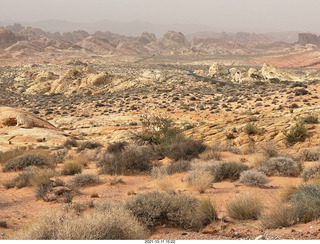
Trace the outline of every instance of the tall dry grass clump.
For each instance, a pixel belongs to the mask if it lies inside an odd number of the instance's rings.
[[[240,194],[235,197],[228,205],[227,203],[227,212],[230,217],[234,219],[242,220],[253,219],[258,219],[263,209],[263,205],[261,201],[256,197],[253,196],[248,193],[243,193],[245,194]]]
[[[81,216],[66,215],[60,216],[57,214],[52,212],[41,215],[36,221],[26,228],[16,233],[12,236],[12,239],[29,240],[122,240],[145,239],[148,237],[148,233],[145,229],[123,206],[110,204],[109,207],[103,210],[95,210],[87,215]]]

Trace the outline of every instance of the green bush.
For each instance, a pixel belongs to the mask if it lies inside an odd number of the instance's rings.
[[[309,115],[303,118],[304,123],[309,124],[318,124],[319,120],[318,122],[318,116],[314,114],[310,114],[312,115]]]
[[[132,173],[137,171],[140,172],[146,172],[150,171],[152,166],[152,161],[156,158],[151,148],[146,146],[142,146],[130,145],[118,153],[114,154],[107,153],[101,158],[97,164],[98,167],[101,167],[100,174],[112,174],[110,175],[119,174],[127,174]]]
[[[230,217],[234,219],[242,220],[251,219],[256,219],[260,216],[263,209],[263,205],[259,199],[246,193],[247,194],[240,194],[234,198],[231,202],[231,203],[227,204],[227,212]]]
[[[110,204],[109,208],[102,210],[94,210],[88,214],[83,216],[78,216],[66,215],[60,216],[54,213],[47,213],[41,216],[32,224],[27,228],[17,232],[13,237],[13,239],[24,240],[132,240],[137,239],[139,240],[148,238],[148,233],[142,225],[124,208],[122,206]]]
[[[258,131],[258,127],[252,123],[248,123],[244,128],[244,132],[249,135],[253,135],[257,133]]]
[[[22,170],[30,166],[35,166],[42,167],[40,166],[52,167],[52,164],[44,155],[36,153],[28,153],[8,160],[3,166],[2,171],[4,172],[13,171],[17,171]]]
[[[75,186],[78,187],[82,187],[87,186],[94,185],[99,183],[99,178],[97,174],[87,173],[83,173],[81,174],[77,174],[70,179],[70,183]]]
[[[165,225],[173,227],[179,227],[185,229],[195,230],[197,231],[204,227],[204,225],[209,224],[212,220],[212,214],[206,214],[200,206],[199,202],[196,198],[186,195],[180,195],[155,192],[146,192],[133,197],[126,202],[126,208],[134,215],[138,218],[138,220],[149,228],[152,228],[161,225]]]
[[[214,165],[209,167],[208,169],[211,174],[214,178],[214,179],[215,182],[219,182],[227,179],[234,180],[235,180],[239,179],[240,175],[243,171],[249,170],[249,167],[246,165],[238,163],[232,162],[221,162],[223,163],[218,163]]]
[[[293,144],[299,141],[301,141],[305,138],[307,130],[304,125],[304,122],[302,121],[297,121],[296,124],[289,128],[291,129],[287,130],[284,130],[283,133],[285,136],[287,142],[291,144]]]
[[[168,142],[169,141],[174,138],[179,134],[181,133],[179,129],[175,127],[174,128],[174,124],[172,120],[168,118],[157,116],[143,116],[141,120],[142,120],[142,125],[145,129],[140,133],[135,135],[134,139],[139,143],[145,144],[145,143],[157,145]]]
[[[269,182],[269,180],[267,176],[264,173],[252,170],[241,172],[239,182],[245,185],[250,186],[256,186],[261,187]]]
[[[299,176],[299,175],[302,170],[302,165],[300,161],[296,161],[289,157],[273,157],[275,158],[270,158],[269,160],[261,162],[260,163],[259,171],[261,171],[264,173],[269,176],[273,175],[282,176],[291,176],[295,177]]]

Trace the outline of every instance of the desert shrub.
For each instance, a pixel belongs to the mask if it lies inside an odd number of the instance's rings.
[[[253,135],[257,133],[258,131],[258,127],[252,123],[248,123],[244,128],[244,132],[249,135]]]
[[[62,163],[67,153],[67,151],[63,150],[58,150],[58,151],[53,153],[52,156],[52,161],[55,163]]]
[[[211,148],[214,150],[222,152],[231,152],[235,154],[240,154],[240,152],[239,148],[232,146],[228,144],[225,144],[217,143]]]
[[[293,225],[297,222],[297,217],[295,209],[282,203],[283,204],[277,204],[271,207],[269,211],[262,214],[261,215],[259,219],[263,227],[269,229],[274,229],[286,227]]]
[[[0,164],[4,164],[5,163],[9,160],[17,157],[25,153],[26,151],[26,149],[22,148],[16,148],[5,152],[0,152]]]
[[[213,148],[208,148],[203,152],[199,155],[199,157],[200,159],[205,161],[212,160],[216,160],[218,161],[222,159],[222,157],[221,152]]]
[[[264,156],[268,159],[273,157],[277,157],[278,155],[278,151],[275,143],[271,142],[267,142],[262,144],[261,143],[260,148]]]
[[[2,171],[4,172],[13,171],[17,171],[22,170],[29,166],[36,166],[40,167],[42,166],[51,167],[52,163],[48,160],[48,158],[41,154],[35,153],[28,153],[8,160],[3,166]]]
[[[156,158],[151,148],[146,146],[142,146],[130,145],[120,152],[116,154],[111,154],[107,153],[101,158],[97,164],[98,167],[101,167],[100,174],[112,174],[110,175],[119,174],[125,174],[132,173],[136,171],[141,172],[145,172],[150,171],[152,165],[152,161]]]
[[[90,214],[82,216],[72,216],[68,215],[60,216],[54,213],[47,213],[38,218],[31,226],[15,234],[14,239],[31,240],[122,240],[145,239],[149,236],[144,227],[125,209],[122,206],[110,204],[109,208],[102,210],[93,210]]]
[[[11,180],[4,183],[5,188],[15,188],[13,187],[21,188],[26,187],[31,185],[31,183],[30,182],[34,175],[34,170],[31,168],[35,166],[32,166],[28,167]]]
[[[319,161],[320,157],[320,149],[314,149],[304,148],[306,149],[302,149],[299,153],[298,158],[303,161]]]
[[[153,167],[151,171],[151,178],[156,179],[161,178],[168,175],[167,168],[167,167],[168,166],[165,165],[161,166]]]
[[[166,225],[174,227],[179,227],[192,230],[199,230],[206,224],[210,223],[212,216],[207,216],[199,207],[199,203],[197,199],[187,195],[171,194],[156,192],[146,192],[133,197],[126,202],[126,208],[137,217],[139,221],[150,228],[160,225]]]
[[[305,182],[306,181],[307,181],[311,179],[316,176],[320,175],[320,163],[317,164],[313,166],[307,167],[302,171],[301,176]]]
[[[144,116],[140,119],[142,120],[142,125],[145,129],[140,133],[135,135],[134,138],[138,143],[146,144],[145,143],[158,145],[164,143],[166,143],[174,138],[180,133],[181,133],[179,129],[175,127],[174,128],[174,124],[172,120],[168,118],[157,116]]]
[[[210,199],[208,198],[204,198],[206,199],[201,199],[199,202],[200,215],[203,215],[202,219],[207,219],[207,221],[208,223],[213,222],[218,219],[218,214],[215,207],[212,203]]]
[[[299,188],[295,185],[285,185],[287,186],[282,187],[279,192],[279,195],[282,201],[286,202],[290,200],[292,196],[298,189]]]
[[[1,220],[0,223],[0,228],[8,228],[8,225],[6,221]]]
[[[117,142],[113,143],[108,146],[107,151],[110,153],[118,153],[124,150],[127,145],[128,147],[129,143],[125,141],[122,142]]]
[[[242,220],[251,219],[258,219],[263,209],[263,205],[259,199],[247,193],[245,194],[240,194],[235,197],[228,205],[227,203],[227,212],[230,217],[234,219]]]
[[[168,175],[163,175],[162,177],[158,177],[155,182],[155,183],[159,189],[160,189],[168,193],[174,192],[174,188],[172,182],[172,181]]]
[[[188,184],[190,186],[195,188],[200,193],[204,193],[206,189],[208,189],[209,188],[211,183],[213,182],[214,178],[209,172],[202,170],[198,169],[200,170],[194,170],[189,172],[185,178],[185,180]]]
[[[81,174],[77,174],[70,179],[70,183],[75,186],[80,187],[88,186],[98,184],[99,182],[99,178],[97,174],[87,173],[83,173]]]
[[[71,149],[73,147],[78,147],[78,142],[74,139],[70,139],[66,140],[63,144],[63,148],[64,147],[68,149]]]
[[[78,146],[77,152],[80,152],[86,149],[94,149],[99,148],[103,146],[101,143],[86,141],[82,143]]]
[[[310,114],[312,115],[309,115],[303,118],[303,122],[307,124],[318,124],[319,120],[318,122],[318,116],[314,114]]]
[[[166,167],[166,170],[169,175],[171,175],[175,173],[180,173],[189,171],[191,169],[191,165],[190,161],[182,160],[181,161],[175,162],[173,162]]]
[[[290,201],[291,205],[294,207],[297,214],[297,219],[298,217],[301,222],[308,222],[319,218],[320,214],[320,185],[318,184],[309,184],[305,185],[300,185],[298,189],[292,196],[289,201]]]
[[[47,192],[52,189],[52,184],[48,183],[43,183],[45,184],[40,184],[36,185],[35,190],[35,196],[37,199],[44,198]]]
[[[246,165],[238,163],[232,162],[221,162],[223,163],[218,163],[209,167],[209,171],[214,178],[214,181],[217,182],[222,181],[228,179],[232,180],[236,180],[239,179],[240,175],[243,171],[249,170],[249,167]]]
[[[250,186],[256,186],[260,187],[268,183],[269,181],[268,177],[264,174],[264,173],[252,170],[241,172],[239,182],[245,185]]]
[[[260,163],[259,171],[261,171],[265,173],[265,174],[269,176],[273,175],[284,176],[294,176],[294,177],[299,175],[302,169],[302,165],[300,161],[296,161],[289,157],[274,157]]]
[[[206,146],[200,141],[193,140],[185,137],[184,135],[180,134],[175,137],[175,138],[171,140],[169,144],[165,145],[165,155],[172,159],[177,160],[190,160],[199,156],[199,154],[203,152],[206,148]]]
[[[301,121],[297,121],[295,125],[291,126],[289,130],[284,130],[283,133],[285,136],[286,141],[291,144],[293,144],[299,141],[303,140],[306,134],[307,130],[305,127],[304,122],[300,120]]]
[[[61,172],[62,175],[71,175],[78,174],[82,173],[83,167],[83,163],[80,161],[76,159],[71,159],[71,160],[64,162],[62,171]]]

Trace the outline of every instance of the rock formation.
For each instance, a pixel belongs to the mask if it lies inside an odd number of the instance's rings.
[[[32,128],[37,127],[42,128],[53,129],[57,129],[53,125],[46,121],[42,119],[37,117],[33,114],[29,112],[22,111],[14,108],[6,107],[0,107],[0,127],[18,126],[22,128]]]

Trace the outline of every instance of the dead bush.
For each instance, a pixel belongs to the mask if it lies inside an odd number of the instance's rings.
[[[271,207],[269,211],[262,214],[259,219],[263,227],[269,229],[276,229],[290,226],[295,224],[297,221],[296,211],[290,206],[284,205],[286,204],[280,203],[282,204],[277,204]]]
[[[222,158],[221,152],[213,148],[208,148],[203,152],[199,155],[199,157],[200,159],[205,161],[212,160],[220,161]]]
[[[278,151],[275,143],[271,142],[268,142],[264,143],[260,145],[260,150],[261,148],[262,153],[265,157],[267,159],[274,157],[277,157],[278,155]]]
[[[227,203],[227,212],[230,217],[234,219],[242,220],[251,219],[258,219],[263,209],[263,205],[259,199],[247,193],[243,194],[240,194],[235,197],[228,205]]]
[[[210,186],[214,179],[214,178],[209,172],[202,170],[192,170],[194,171],[190,171],[185,178],[185,180],[188,184],[190,186],[195,188],[200,193],[204,193]]]
[[[86,149],[94,149],[99,148],[103,146],[101,143],[95,142],[86,141],[82,143],[78,146],[77,151],[78,152],[80,152]]]

